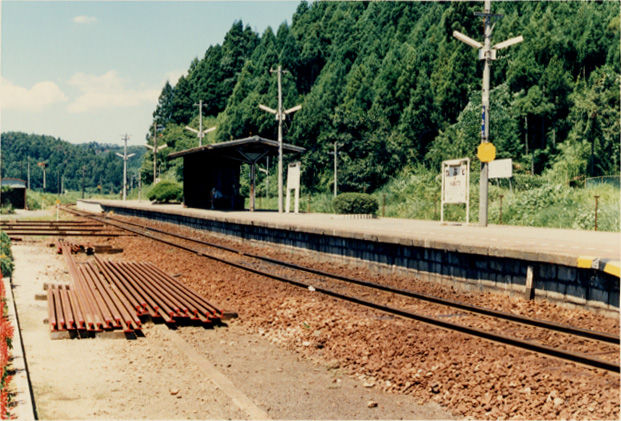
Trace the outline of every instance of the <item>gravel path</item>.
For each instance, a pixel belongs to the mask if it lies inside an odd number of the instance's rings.
[[[455,414],[484,419],[502,418],[537,419],[619,419],[619,375],[612,374],[451,332],[413,321],[401,319],[242,271],[144,238],[130,237],[110,241],[117,246],[125,248],[123,259],[151,261],[167,272],[180,275],[180,279],[226,309],[237,311],[240,317],[236,323],[248,333],[257,333],[312,360],[325,364],[332,362],[369,385],[403,396],[411,396],[422,402],[437,402]],[[566,309],[545,301],[530,301],[493,293],[473,293],[425,282],[403,274],[387,276],[356,265],[321,261],[307,253],[295,253],[276,248],[201,234],[203,238],[279,258],[286,257],[293,262],[350,275],[491,308],[617,334],[619,330],[619,320],[581,310]],[[176,232],[190,232],[186,229],[165,224],[152,224]],[[444,317],[459,319],[455,312],[449,310]]]

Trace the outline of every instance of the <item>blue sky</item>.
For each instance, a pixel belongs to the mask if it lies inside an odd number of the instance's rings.
[[[74,143],[93,141],[121,144],[121,134],[130,133],[129,145],[143,144],[159,92],[167,79],[174,83],[187,68],[194,57],[202,58],[209,45],[220,43],[235,20],[241,20],[260,34],[269,26],[275,29],[283,22],[289,22],[300,1],[229,1],[155,2],[151,1],[115,2],[106,1],[32,2],[1,0],[1,63],[0,96],[1,130],[53,135]]]

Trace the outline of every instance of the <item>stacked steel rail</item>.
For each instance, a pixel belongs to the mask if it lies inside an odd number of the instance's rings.
[[[96,255],[93,262],[76,263],[72,255],[72,245],[59,239],[59,247],[65,257],[72,280],[72,286],[51,285],[48,289],[48,299],[49,323],[52,331],[73,331],[96,332],[107,330],[121,329],[128,333],[141,330],[141,316],[149,316],[154,319],[160,319],[169,324],[176,323],[186,320],[206,324],[219,320],[222,316],[222,311],[211,304],[197,293],[149,263],[115,262],[101,259]]]
[[[15,221],[0,221],[0,229],[12,237],[18,236],[89,236],[114,237],[122,235],[127,235],[115,229],[111,230],[103,224],[80,220],[44,221]]]
[[[539,327],[547,330],[560,332],[570,335],[619,345],[619,336],[569,326],[543,320],[530,318],[471,305],[373,283],[269,258],[251,254],[229,247],[133,223],[116,218],[95,216],[89,213],[67,208],[63,210],[76,215],[86,217],[158,241],[243,270],[351,302],[410,319],[504,344],[606,370],[619,373],[621,368],[618,363],[604,360],[577,352],[551,347],[531,341],[512,337],[442,320],[422,314],[389,306],[360,297],[346,294],[330,289],[311,284],[264,269],[258,268],[256,264],[242,262],[237,259],[221,257],[208,253],[203,249],[190,246],[179,242],[181,240],[216,248],[223,251],[234,253],[237,257],[257,259],[270,264],[314,274],[319,276],[366,287],[379,291],[384,291],[407,297],[430,302],[517,323]],[[160,236],[163,235],[179,239],[173,240]]]

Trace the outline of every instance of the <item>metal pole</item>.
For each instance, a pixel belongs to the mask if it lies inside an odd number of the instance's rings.
[[[266,200],[270,199],[269,198],[269,156],[267,156],[266,159],[267,159],[266,166],[266,176],[265,180],[266,188]]]
[[[256,176],[255,174],[256,170],[256,166],[255,162],[252,162],[251,166],[250,179],[250,210],[252,213],[255,209],[255,180]]]
[[[123,165],[123,191],[122,200],[125,201],[126,199],[127,185],[126,187],[127,166],[127,144],[128,136],[129,135],[125,134],[123,140],[124,140],[124,144]]]
[[[334,197],[338,196],[337,195],[337,185],[338,181],[337,174],[337,142],[334,142]]]
[[[598,229],[598,202],[599,196],[597,195],[594,196],[595,200],[595,217],[594,230],[597,231]]]
[[[153,127],[153,184],[155,184],[156,180],[156,167],[157,147],[157,138],[156,136],[157,124],[158,123],[154,122]]]
[[[27,187],[29,191],[31,189],[30,182],[30,157],[28,157],[27,166]]]
[[[43,171],[43,192],[45,192],[46,188],[46,172],[45,167],[46,169],[46,164],[44,163],[43,167],[42,165]]]
[[[278,120],[278,137],[279,151],[278,174],[278,209],[279,213],[283,213],[283,150],[282,127],[283,112],[282,107],[282,98],[281,75],[282,70],[281,65],[278,65],[277,71],[278,85],[278,112],[277,116]]]
[[[83,200],[85,196],[85,187],[84,183],[85,179],[85,166],[82,166],[82,187],[81,196]]]
[[[491,57],[487,56],[484,61],[482,95],[482,114],[484,127],[481,133],[481,143],[485,143],[489,142],[489,96],[490,74],[490,62]],[[488,175],[489,167],[487,162],[481,162],[480,189],[479,216],[479,225],[485,227],[488,225]],[[491,34],[492,32],[491,17],[488,15],[485,16],[485,27],[484,48],[487,52],[491,47]],[[485,0],[484,7],[484,13],[489,15],[491,7],[491,0]]]
[[[502,200],[504,196],[503,195],[499,195],[500,201],[499,222],[501,224],[503,224],[502,211]]]
[[[202,125],[202,100],[199,100],[199,137],[199,146],[202,146],[202,140],[204,135]]]

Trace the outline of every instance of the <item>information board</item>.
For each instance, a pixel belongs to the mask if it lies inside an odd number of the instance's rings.
[[[442,174],[441,209],[441,221],[444,221],[444,204],[457,204],[466,203],[466,216],[467,224],[469,221],[469,178],[470,162],[469,158],[463,158],[461,159],[443,161],[441,170]]]
[[[285,212],[288,213],[290,212],[290,191],[294,189],[294,213],[299,213],[299,202],[300,184],[301,162],[295,162],[288,165],[287,181],[286,196]]]
[[[489,163],[489,169],[488,178],[492,179],[493,178],[508,178],[512,177],[512,159],[502,159],[500,160],[494,160]]]

